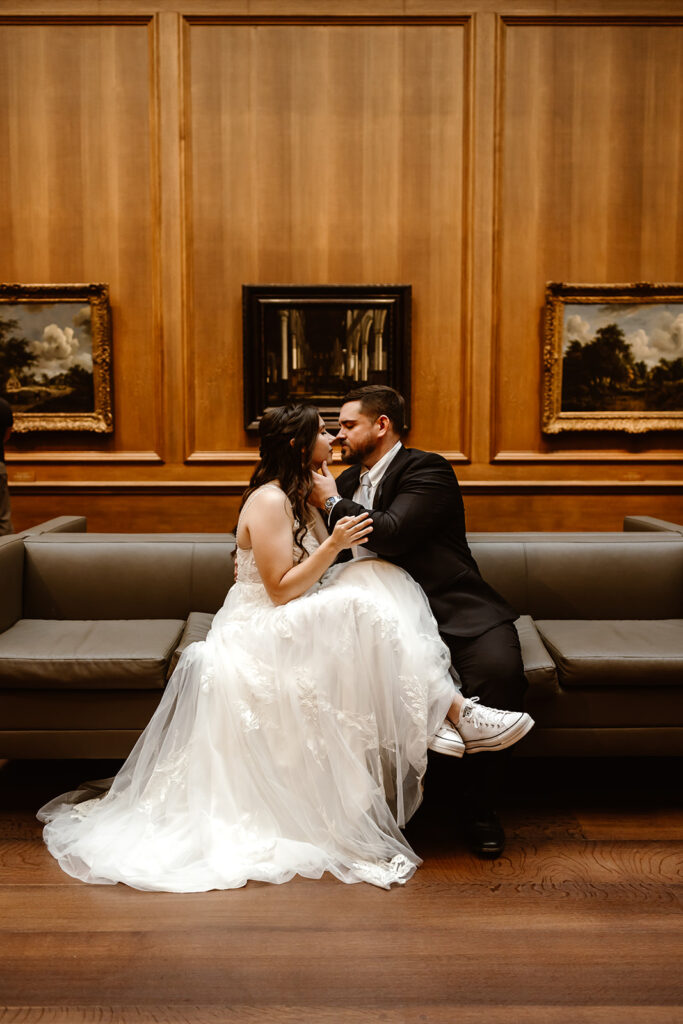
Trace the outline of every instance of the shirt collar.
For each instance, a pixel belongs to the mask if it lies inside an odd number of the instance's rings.
[[[390,464],[398,453],[402,446],[400,439],[383,457],[368,470],[361,472],[361,480],[367,479],[371,487],[375,488],[378,485]]]

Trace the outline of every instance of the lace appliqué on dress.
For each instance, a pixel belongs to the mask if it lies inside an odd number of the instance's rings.
[[[389,861],[374,863],[357,861],[351,865],[360,879],[380,887],[388,888],[393,884],[405,884],[416,868],[415,864],[402,854],[398,854]]]

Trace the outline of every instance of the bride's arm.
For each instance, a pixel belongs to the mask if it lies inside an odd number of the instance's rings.
[[[293,557],[293,523],[291,507],[284,493],[273,488],[264,488],[251,504],[246,527],[248,531],[256,565],[267,592],[274,604],[281,605],[305,593],[334,562],[341,550],[365,542],[372,529],[368,514],[343,518],[337,523],[333,532],[314,552],[295,565]]]

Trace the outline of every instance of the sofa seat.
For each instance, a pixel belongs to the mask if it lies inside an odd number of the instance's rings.
[[[20,619],[0,636],[0,687],[16,689],[99,689],[104,690],[161,689],[165,686],[167,667],[185,626],[185,621],[176,619],[96,620],[64,620]]]
[[[538,630],[557,667],[561,687],[636,687],[661,686],[680,687],[683,680],[683,619],[641,620],[535,620]]]

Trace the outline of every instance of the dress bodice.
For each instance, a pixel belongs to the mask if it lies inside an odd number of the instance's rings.
[[[235,556],[237,570],[235,582],[249,584],[262,584],[262,580],[257,567],[252,548],[244,548],[237,544]],[[322,518],[317,509],[310,508],[310,520],[301,541],[304,551],[309,554],[316,550],[326,533]],[[248,498],[241,513],[240,518],[245,514],[253,499],[264,487],[274,487],[281,490],[276,484],[267,483],[256,489]],[[293,540],[293,554],[294,564],[298,564],[304,556],[300,548]],[[293,536],[298,527],[298,521],[294,519],[293,528]]]

